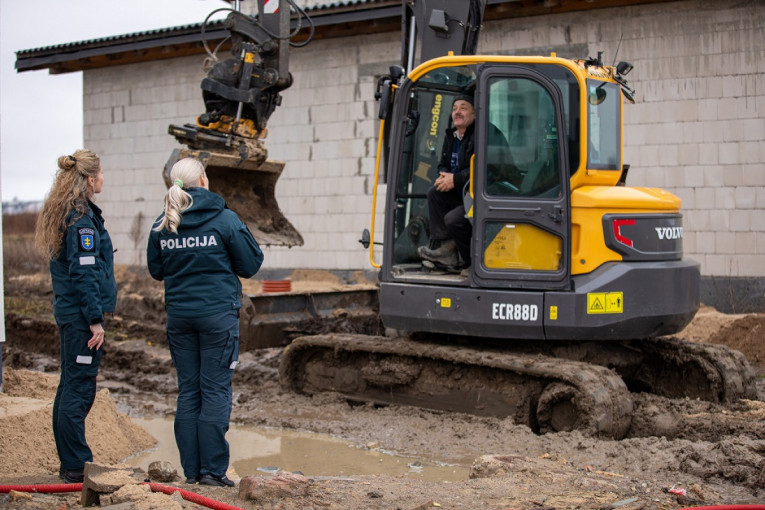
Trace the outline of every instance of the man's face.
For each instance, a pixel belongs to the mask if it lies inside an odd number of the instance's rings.
[[[473,123],[475,119],[475,111],[473,106],[468,101],[462,100],[458,100],[454,102],[452,109],[452,121],[454,126],[458,129],[465,129]]]

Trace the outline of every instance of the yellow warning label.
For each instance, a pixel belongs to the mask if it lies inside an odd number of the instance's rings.
[[[440,306],[443,308],[451,308],[451,298],[448,298],[444,297],[440,299]]]
[[[607,293],[587,293],[587,314],[604,314],[623,313],[623,292],[611,292]]]
[[[606,313],[623,313],[623,292],[612,292],[606,294]]]
[[[556,306],[550,306],[549,311],[549,319],[552,320],[557,320],[558,316],[558,307]]]

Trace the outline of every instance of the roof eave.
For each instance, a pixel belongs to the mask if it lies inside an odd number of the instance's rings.
[[[201,54],[205,52],[201,31],[202,23],[183,26],[35,49],[17,51],[15,66],[18,72],[47,69],[53,74],[63,73]],[[401,31],[401,0],[346,0],[308,10],[315,26],[314,39],[333,38],[382,32]],[[543,15],[642,4],[672,2],[677,0],[555,0],[548,2],[530,2],[526,0],[488,0],[484,20]],[[228,35],[221,20],[207,24],[206,37],[210,46],[214,47]],[[294,38],[293,42],[303,42],[309,33],[304,27],[300,34]]]
[[[132,35],[81,42],[17,52],[15,66],[18,72],[46,69],[52,74],[56,74],[184,56],[201,54],[205,52],[201,31],[202,23]],[[372,4],[373,8],[342,11],[335,9],[327,12],[311,14],[315,29],[315,38],[339,37],[374,32],[394,30],[400,28],[401,4]],[[209,46],[213,47],[229,35],[222,25],[222,21],[209,24],[205,35]],[[299,42],[307,36],[308,32],[303,22],[303,29],[292,41]]]

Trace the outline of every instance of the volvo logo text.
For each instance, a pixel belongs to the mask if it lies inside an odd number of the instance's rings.
[[[683,239],[683,231],[682,227],[655,227],[659,240]]]

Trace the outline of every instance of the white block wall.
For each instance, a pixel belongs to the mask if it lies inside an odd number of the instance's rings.
[[[97,199],[104,212],[106,223],[116,249],[115,258],[117,264],[144,264],[148,233],[153,221],[161,212],[166,189],[162,177],[162,170],[173,149],[179,146],[173,137],[166,132],[170,123],[181,124],[192,121],[204,108],[199,87],[203,74],[198,56],[87,71],[83,73],[84,101],[84,145],[100,155],[105,177],[104,189]]]
[[[604,60],[610,64],[619,45],[618,60],[628,60],[636,67],[627,78],[636,91],[637,105],[625,105],[625,162],[631,164],[628,185],[662,187],[683,198],[686,254],[702,263],[703,275],[730,276],[765,276],[765,39],[765,3],[754,1],[729,3],[710,0],[685,1],[486,22],[479,47],[480,52],[548,54],[552,50],[565,57],[588,57],[604,50]],[[276,190],[281,208],[306,240],[301,248],[266,248],[266,268],[370,269],[367,255],[357,241],[363,228],[369,227],[378,123],[373,95],[376,78],[399,60],[399,33],[394,33],[315,41],[291,52],[291,68],[296,83],[283,93],[283,104],[271,118],[266,143],[271,158],[288,162]],[[190,122],[204,110],[199,85],[203,75],[200,56],[84,72],[85,145],[101,153],[107,183],[100,199],[117,249],[117,263],[142,263],[146,236],[152,219],[159,213],[165,189],[159,174],[176,143],[166,126]],[[383,190],[380,186],[375,238],[381,241]],[[143,214],[143,223],[135,230],[137,215]]]

